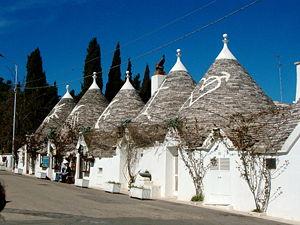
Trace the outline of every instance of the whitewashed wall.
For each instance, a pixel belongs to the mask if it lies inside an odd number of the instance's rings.
[[[177,200],[190,201],[191,197],[195,195],[195,190],[193,182],[184,163],[179,154],[178,167],[178,192],[174,194],[174,157],[178,154],[176,149],[168,149],[164,143],[156,147],[140,149],[140,157],[136,172],[140,171],[143,172],[147,170],[151,173],[153,184],[160,186],[161,194],[161,198],[177,197]],[[273,190],[282,185],[283,194],[270,203],[268,215],[289,219],[300,220],[299,212],[300,206],[300,182],[296,179],[300,178],[300,151],[296,151],[300,148],[300,141],[298,141],[291,151],[289,155],[280,157],[280,161],[289,160],[290,164],[285,172],[277,179],[273,181]],[[229,188],[226,192],[229,196],[226,201],[229,199],[228,203],[233,209],[247,212],[252,211],[255,207],[254,201],[252,195],[246,182],[241,178],[240,173],[237,168],[239,159],[236,151],[232,150],[228,150],[224,144],[220,144],[217,149],[215,144],[211,149],[215,149],[208,158],[209,159],[213,157],[230,158],[230,171],[223,177],[229,180],[227,184]],[[124,174],[125,154],[118,148],[116,156],[109,158],[95,159],[94,167],[91,168],[90,177],[90,187],[95,188],[104,188],[107,181],[112,181],[121,182],[123,188],[127,188],[127,180]],[[218,185],[218,174],[213,171],[208,171],[204,183],[205,204],[211,204],[211,193],[217,191],[213,188]],[[221,200],[219,204],[224,204]],[[102,172],[99,171],[102,167]],[[214,202],[216,205],[219,202]]]
[[[89,187],[94,188],[101,188],[101,189],[105,188],[106,182],[110,181],[119,182],[123,184],[123,186],[125,186],[125,182],[123,177],[123,173],[121,170],[121,168],[124,163],[122,162],[123,158],[120,149],[116,149],[116,156],[114,156],[110,158],[96,158],[94,164],[94,165],[90,170],[89,183]]]
[[[289,164],[280,176],[272,181],[273,183],[273,192],[279,187],[281,187],[282,194],[277,197],[271,201],[269,205],[269,209],[267,210],[267,214],[273,216],[287,219],[300,221],[300,150],[300,141],[297,137],[297,142],[293,146],[288,154],[283,156],[280,156],[277,165],[278,166],[282,165],[288,159]]]
[[[166,153],[165,147],[163,145],[159,145],[159,146],[141,149],[139,149],[140,153],[140,157],[136,172],[141,171],[139,172],[149,171],[152,177],[153,184],[159,186],[160,186],[161,194],[160,192],[161,197],[166,197],[164,196],[170,195],[169,194],[166,189]]]
[[[241,163],[238,156],[237,157],[237,152],[232,151],[231,154],[232,154],[231,159],[231,185],[232,201],[232,205],[235,210],[237,210],[249,212],[255,209],[255,204],[254,200],[247,183],[241,176],[241,175],[237,168],[238,165],[241,165]]]
[[[254,201],[246,182],[242,179],[240,173],[237,168],[239,163],[239,159],[236,151],[227,149],[227,147],[222,143],[217,143],[212,146],[207,161],[214,157],[219,158],[225,158],[229,159],[229,170],[215,170],[209,169],[204,180],[204,193],[205,197],[204,202],[206,204],[227,205],[231,206],[234,210],[248,211],[252,211],[255,207]]]
[[[195,189],[192,178],[191,177],[187,168],[182,160],[180,156],[179,155],[178,170],[178,200],[185,201],[190,201],[191,199],[195,194]]]
[[[176,198],[185,201],[189,201],[194,194],[195,196],[195,191],[193,183],[191,178],[183,162],[178,154],[177,147],[169,146],[166,142],[155,147],[148,148],[144,148],[141,152],[142,152],[142,156],[139,161],[138,169],[143,173],[146,169],[151,173],[153,184],[160,187],[160,197],[165,198]],[[178,192],[175,191],[175,158],[178,157]]]
[[[42,155],[38,154],[35,162],[35,176],[39,178],[40,176],[40,174],[41,172],[46,173],[47,171],[47,170],[42,168],[41,166],[40,168],[41,160],[41,156]]]
[[[17,167],[18,173],[21,174],[23,173],[25,156],[25,150],[23,145],[22,147],[17,150],[18,154],[18,158]]]

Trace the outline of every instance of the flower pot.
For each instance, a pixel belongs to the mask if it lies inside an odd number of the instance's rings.
[[[75,186],[84,188],[88,188],[89,184],[89,180],[85,179],[75,179]]]
[[[46,172],[37,172],[36,177],[42,179],[46,179]]]
[[[134,198],[143,199],[151,199],[151,190],[149,189],[136,187],[132,187],[131,189],[130,187],[130,197]]]
[[[105,191],[107,192],[114,193],[120,193],[121,185],[120,183],[106,183]]]

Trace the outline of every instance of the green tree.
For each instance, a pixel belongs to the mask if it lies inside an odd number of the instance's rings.
[[[30,134],[34,132],[42,122],[47,115],[58,101],[58,97],[56,84],[52,85],[48,85],[43,67],[42,59],[40,54],[40,50],[37,48],[28,56],[26,82],[25,84],[24,95],[20,92],[18,96],[20,98],[18,102],[20,113],[19,120],[23,122],[19,124],[19,131],[23,133],[19,135]]]
[[[28,56],[27,65],[26,64],[27,71],[25,87],[25,94],[34,94],[32,93],[43,92],[38,89],[35,89],[35,87],[39,87],[46,86],[47,84],[45,72],[43,70],[42,59],[41,57],[39,48],[37,48]]]
[[[111,101],[118,92],[120,89],[123,83],[123,82],[121,79],[121,67],[120,69],[121,63],[120,50],[120,46],[119,42],[118,42],[115,49],[112,62],[108,76],[108,81],[106,85],[105,96],[109,102],[110,101]]]
[[[11,152],[12,128],[12,123],[13,101],[13,89],[11,81],[8,81],[4,82],[4,79],[0,77],[0,122],[1,126],[0,133],[0,152],[5,153]]]
[[[132,76],[132,64],[130,58],[128,59],[127,70],[125,71],[129,71],[130,81],[134,88],[139,91],[140,89],[140,83],[141,83],[140,79],[140,75],[139,73],[134,76]],[[126,76],[124,82],[124,84],[126,80]]]
[[[85,60],[83,76],[83,83],[81,86],[81,91],[78,96],[82,98],[83,95],[88,89],[92,83],[93,79],[92,76],[93,72],[97,72],[97,77],[96,81],[98,85],[102,92],[103,84],[102,74],[101,59],[101,55],[100,46],[98,43],[96,38],[94,36],[89,43]]]
[[[133,77],[132,84],[134,88],[138,91],[140,91],[140,82],[141,84],[140,78],[140,74],[139,73],[137,74]]]
[[[140,91],[140,95],[142,99],[145,103],[150,99],[151,95],[151,87],[150,72],[148,64],[147,64],[145,69],[144,76],[141,89]]]
[[[132,73],[132,64],[130,58],[128,58],[127,70],[125,71],[129,71],[129,75],[131,79]]]

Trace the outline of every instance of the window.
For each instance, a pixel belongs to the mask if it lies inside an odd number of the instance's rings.
[[[98,174],[102,175],[103,171],[103,168],[98,168]]]
[[[229,171],[230,169],[230,158],[216,158],[216,162],[210,167],[210,170],[216,170]]]
[[[269,169],[276,169],[276,159],[274,158],[269,158],[265,159],[266,164],[266,168]]]
[[[220,158],[220,170],[230,170],[230,159],[228,158]]]

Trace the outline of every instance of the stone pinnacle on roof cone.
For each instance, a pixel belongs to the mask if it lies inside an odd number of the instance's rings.
[[[244,115],[263,111],[273,109],[275,106],[273,102],[263,91],[253,79],[243,66],[236,59],[232,54],[228,48],[228,38],[227,34],[223,34],[223,41],[224,45],[223,48],[214,62],[210,67],[198,84],[188,99],[181,108],[179,114],[180,118],[184,118],[185,122],[186,131],[189,135],[190,140],[188,140],[190,147],[195,144],[199,145],[194,147],[201,147],[205,138],[210,134],[211,130],[216,127],[222,129],[226,134],[227,123],[226,121],[236,114],[242,114]],[[198,143],[193,142],[197,139]],[[196,132],[197,128],[200,132]]]
[[[186,68],[181,61],[181,49],[177,49],[176,52],[177,52],[176,56],[177,54],[177,60],[175,64],[170,71],[170,73],[176,71],[183,71],[188,72]]]
[[[69,91],[69,85],[66,85],[66,92],[65,94],[60,100],[53,108],[47,116],[43,121],[34,134],[34,137],[36,141],[43,141],[48,135],[50,131],[58,131],[62,126],[66,119],[69,115],[73,109],[75,105],[73,98],[70,94]]]
[[[216,60],[221,59],[227,59],[238,60],[235,57],[231,52],[228,47],[228,43],[229,41],[228,36],[225,32],[225,34],[223,34],[223,40],[222,40],[224,44],[223,48],[217,57]]]
[[[119,140],[122,133],[120,129],[125,121],[130,121],[138,115],[142,108],[143,108],[144,104],[138,93],[131,84],[130,79],[130,72],[126,70],[126,80],[123,86],[105,109],[98,118],[98,119],[94,127],[95,128],[90,134],[86,134],[84,138],[91,141],[87,145],[89,149],[89,154],[95,157],[111,157],[116,154],[115,148]]]
[[[93,83],[92,84],[89,88],[90,89],[100,89],[96,82],[97,74],[97,72],[93,72],[93,77],[92,75],[93,79]]]
[[[128,71],[126,71],[126,81],[122,87],[121,90],[125,90],[128,89],[126,90],[135,89],[132,85],[130,81],[130,72]]]
[[[68,98],[74,99],[73,98],[70,93],[69,90],[69,85],[66,85],[66,92],[62,98],[65,98],[63,99]]]

